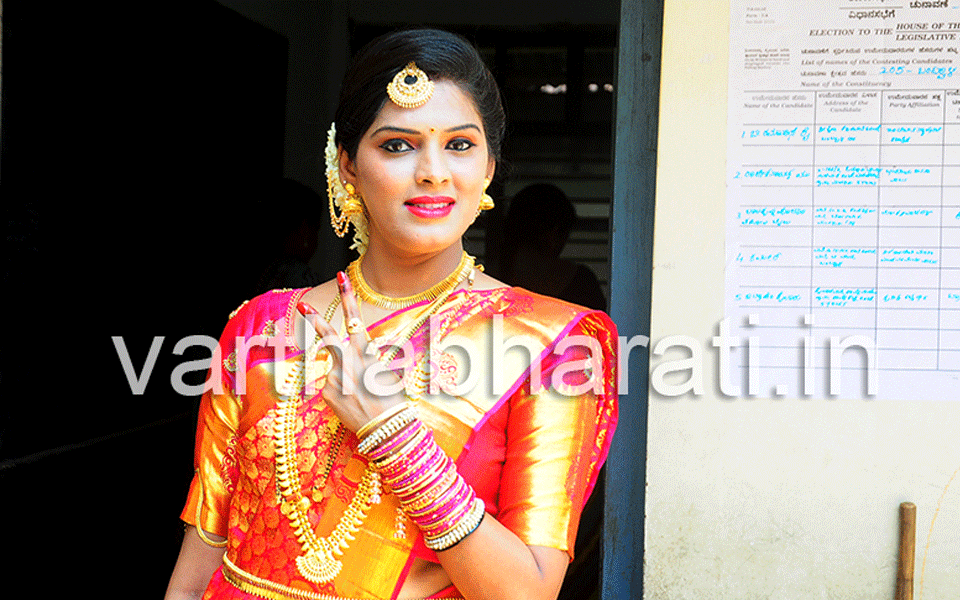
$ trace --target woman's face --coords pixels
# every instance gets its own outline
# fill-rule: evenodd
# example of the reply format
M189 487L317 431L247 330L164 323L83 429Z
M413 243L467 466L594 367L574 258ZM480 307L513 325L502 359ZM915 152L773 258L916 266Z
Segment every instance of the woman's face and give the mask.
M340 152L341 177L354 185L364 200L369 215L370 249L379 248L407 256L439 253L455 245L459 248L460 238L475 218L486 179L492 179L495 163L488 150L482 120L469 96L452 82L436 81L431 100L418 108L401 108L388 100L360 141L355 158L352 162L344 151Z

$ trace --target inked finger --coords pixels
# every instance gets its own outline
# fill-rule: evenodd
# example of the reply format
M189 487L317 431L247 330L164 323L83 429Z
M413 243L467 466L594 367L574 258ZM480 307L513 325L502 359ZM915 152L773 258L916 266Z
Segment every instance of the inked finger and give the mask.
M338 334L328 322L309 304L305 302L299 302L297 306L298 310L304 318L313 328L316 333L321 339L321 345L325 347L333 347L340 348L342 345ZM332 353L335 361L339 361L338 353ZM312 344L310 340L305 340L306 347L310 347Z
M355 348L360 355L364 354L370 338L365 326L361 318L358 304L349 278L342 272L338 272L337 279L341 295L341 304L343 309L346 328L349 335L351 345Z

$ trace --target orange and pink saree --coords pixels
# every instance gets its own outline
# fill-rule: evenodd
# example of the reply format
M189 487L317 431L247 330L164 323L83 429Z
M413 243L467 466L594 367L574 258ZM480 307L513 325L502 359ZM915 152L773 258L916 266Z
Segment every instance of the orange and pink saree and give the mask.
M487 512L528 544L557 548L572 554L579 516L606 457L616 421L616 330L607 315L515 288L454 292L425 327L410 339L417 359L429 350L442 380L441 388L418 403L419 418L432 429L438 444L456 463L459 471L485 502ZM305 354L297 344L272 346L263 339L293 338L295 306L307 289L269 292L248 302L232 315L221 338L217 369L223 385L204 394L201 404L195 458L196 472L181 519L204 530L227 537L225 561L211 581L204 598L396 598L414 558L437 561L435 553L425 547L415 525L404 517L396 498L387 492L373 505L340 558L343 567L332 581L313 584L302 576L294 562L303 550L286 514L276 481L275 454L276 406L279 398L273 374L280 378ZM296 410L296 462L304 495L313 499L306 513L317 535L326 535L336 527L355 494L366 467L366 459L354 453L358 441L351 433L338 437L337 420L318 395L322 380L309 385ZM393 314L367 328L371 338L388 341L426 306L422 303ZM450 587L437 597L456 597L458 592Z

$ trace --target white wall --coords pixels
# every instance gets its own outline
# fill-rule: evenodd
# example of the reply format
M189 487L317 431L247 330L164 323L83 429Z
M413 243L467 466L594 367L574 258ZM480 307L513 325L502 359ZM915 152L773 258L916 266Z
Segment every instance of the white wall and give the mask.
M905 500L917 504L916 598L960 598L960 402L907 402L719 399L715 362L710 360L704 377L706 394L699 398L664 399L652 393L649 406L644 595L651 599L800 599L893 598L897 565L898 505ZM664 20L651 347L666 335L688 335L702 342L705 356L712 358L710 342L723 315L725 164L728 6L726 2L667 0ZM669 356L651 358L652 366L670 360Z

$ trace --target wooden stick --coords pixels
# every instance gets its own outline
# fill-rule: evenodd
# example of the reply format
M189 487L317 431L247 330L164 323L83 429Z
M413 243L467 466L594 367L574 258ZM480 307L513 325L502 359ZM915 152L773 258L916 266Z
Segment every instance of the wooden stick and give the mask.
M899 518L900 530L899 549L899 559L895 600L913 600L913 580L915 560L916 526L916 504L909 502L900 503Z

